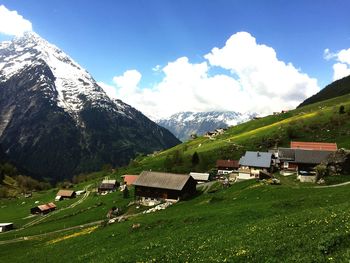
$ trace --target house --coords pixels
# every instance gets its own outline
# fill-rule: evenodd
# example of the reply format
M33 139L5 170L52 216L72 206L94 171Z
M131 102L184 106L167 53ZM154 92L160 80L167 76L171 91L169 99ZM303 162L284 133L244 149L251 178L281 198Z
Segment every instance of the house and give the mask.
M116 180L112 180L104 179L98 188L98 192L100 193L105 192L112 192L116 190L116 189L119 185L119 184Z
M176 174L159 172L143 171L133 185L135 186L135 195L137 199L143 202L151 201L168 200L178 200L193 196L196 192L196 186L197 182L189 175L183 174Z
M216 165L216 166L218 170L217 174L219 175L223 175L232 173L233 171L237 171L239 167L239 161L237 160L217 160Z
M280 170L280 173L283 175L289 175L297 172L298 166L295 162L295 149L287 148L279 148L276 155L278 162L277 160L277 165Z
M40 205L38 206L30 209L31 214L46 214L50 212L55 210L56 209L56 205L53 203L46 203L48 204Z
M209 178L210 174L208 173L204 173L190 172L190 176L192 176L192 177L197 183L201 183L208 182L209 180Z
M258 177L261 170L266 171L270 171L271 166L272 162L272 153L270 152L257 152L247 151L244 156L240 158L239 163L240 166L238 179L245 179L250 179ZM249 178L247 174L247 170L250 170L250 174Z
M124 176L120 176L123 178L124 184L129 185L127 186L131 185L137 180L138 176L139 175L122 175Z
M14 227L13 223L0 223L0 232L5 232L13 229Z
M316 178L314 168L319 164L326 161L333 152L328 149L324 150L301 149L297 148L292 149L290 148L279 148L277 156L279 161L279 167L282 175L288 175L293 173L297 173L299 179L304 182L307 181L315 181Z
M64 199L68 199L75 198L76 196L76 192L72 190L59 190L57 194L56 195L55 201L59 201Z
M332 143L314 142L303 142L291 141L290 144L290 148L295 149L315 150L328 151L337 151L337 145L336 143Z

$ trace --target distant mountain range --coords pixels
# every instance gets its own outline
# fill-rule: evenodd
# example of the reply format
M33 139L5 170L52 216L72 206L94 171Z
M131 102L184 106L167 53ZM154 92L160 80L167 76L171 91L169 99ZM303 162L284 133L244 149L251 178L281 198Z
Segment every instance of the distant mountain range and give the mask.
M177 113L173 115L166 119L161 119L156 121L159 125L167 129L173 133L176 137L182 141L186 141L190 138L191 134L203 135L208 131L212 131L218 128L224 128L238 124L249 120L258 115L254 113L250 113L242 114L237 112L231 111L212 111L210 112L183 112Z
M307 99L298 106L298 108L304 106L318 102L336 97L348 94L350 94L350 75L339 80L335 81L328 85L319 92L316 94Z
M149 153L174 146L180 142L167 130L159 126L135 109L119 100L111 100L97 84L90 74L61 50L48 42L35 33L28 33L11 41L0 43L0 147L6 155L9 160L19 168L36 178L46 178L53 181L69 178L75 174L97 170L105 164L116 166L125 165L138 153Z

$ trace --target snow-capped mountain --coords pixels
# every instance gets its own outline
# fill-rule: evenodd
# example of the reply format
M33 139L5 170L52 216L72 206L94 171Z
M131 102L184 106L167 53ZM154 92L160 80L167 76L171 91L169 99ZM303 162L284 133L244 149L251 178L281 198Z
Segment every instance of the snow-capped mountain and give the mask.
M147 153L176 145L179 141L167 130L157 125L135 109L119 100L111 100L88 72L57 47L49 43L34 32L29 32L11 41L0 43L0 147L17 166L36 177L49 177L55 180L71 176L76 173L100 169L103 164L124 165L138 153Z
M174 135L182 141L186 141L190 138L191 134L203 135L208 131L212 131L218 128L226 128L249 120L258 115L254 113L246 113L244 114L232 111L212 111L210 112L183 112L177 113L173 115L166 119L161 119L156 121L159 125L166 128L171 131Z

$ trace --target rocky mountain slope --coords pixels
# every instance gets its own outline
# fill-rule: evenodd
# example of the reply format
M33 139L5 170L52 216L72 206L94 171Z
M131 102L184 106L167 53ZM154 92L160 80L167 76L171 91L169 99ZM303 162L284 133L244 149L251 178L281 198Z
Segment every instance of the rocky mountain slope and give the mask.
M345 77L339 80L335 81L328 85L326 87L316 94L307 99L298 106L299 107L305 106L311 104L329 99L340 96L347 95L345 94L350 94L350 76Z
M180 142L167 130L157 125L135 109L119 100L111 100L97 84L91 75L62 51L39 36L31 32L10 42L0 43L0 146L12 162L18 167L36 178L46 178L55 181L70 177L74 174L100 169L103 164L111 164L115 166L127 164L137 153L149 153L176 145Z
M171 131L174 135L182 141L188 140L192 134L202 135L208 131L212 131L218 128L226 128L249 120L253 118L257 114L250 113L246 114L242 114L237 112L229 111L225 112L215 111L210 112L181 112L173 115L167 119L161 119L156 121L159 125L166 128Z

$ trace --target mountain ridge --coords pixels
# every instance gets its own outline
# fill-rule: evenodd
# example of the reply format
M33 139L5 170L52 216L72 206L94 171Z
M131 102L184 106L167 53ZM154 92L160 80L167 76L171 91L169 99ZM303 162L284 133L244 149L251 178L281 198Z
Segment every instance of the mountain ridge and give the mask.
M88 72L81 67L62 51L50 44L35 33L27 33L22 37L0 45L0 144L9 159L18 167L27 171L29 175L39 179L46 178L55 181L71 177L75 174L99 170L104 163L116 166L125 165L139 153L149 153L173 146L180 143L170 132L156 124L134 108L120 100L111 100L99 86Z

